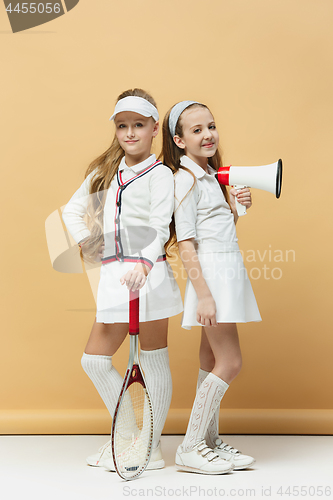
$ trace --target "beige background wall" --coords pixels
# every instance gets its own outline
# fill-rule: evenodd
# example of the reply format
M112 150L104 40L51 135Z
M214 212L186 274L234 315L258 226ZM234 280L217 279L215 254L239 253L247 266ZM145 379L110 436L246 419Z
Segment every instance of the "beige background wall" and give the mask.
M253 191L254 206L237 226L239 240L263 319L262 323L239 326L244 361L243 370L224 398L221 415L223 432L326 433L333 432L332 295L332 219L331 187L333 179L331 164L333 67L332 62L332 1L297 0L213 0L207 4L199 0L138 1L81 0L73 10L50 23L12 35L4 7L0 6L1 84L1 184L2 242L1 275L2 339L0 353L0 433L109 432L110 421L95 390L81 368L80 360L94 317L94 300L86 274L63 274L52 270L43 226L49 215L66 203L82 181L87 164L109 146L114 127L108 120L119 92L140 85L155 96L161 116L178 100L195 99L209 104L218 124L226 165L261 165L284 159L282 199L258 190ZM174 390L166 432L183 432L194 395L198 365L199 329L181 330L179 316L170 322L170 353ZM128 349L125 343L115 362L120 371L125 369ZM180 274L180 265L175 263L175 270Z

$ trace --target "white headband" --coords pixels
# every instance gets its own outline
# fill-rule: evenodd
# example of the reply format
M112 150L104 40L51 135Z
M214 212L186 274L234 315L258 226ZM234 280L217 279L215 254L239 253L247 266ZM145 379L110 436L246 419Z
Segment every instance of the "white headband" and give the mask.
M143 116L148 117L153 117L155 121L159 121L159 116L157 108L150 103L150 102L143 98L135 96L129 96L119 100L116 104L115 109L113 114L110 118L112 121L116 115L121 112L128 111L135 112Z
M188 107L193 104L200 104L196 101L182 101L178 103L171 109L171 110L168 123L169 123L169 129L172 137L174 137L175 133L176 126L179 118L182 112Z

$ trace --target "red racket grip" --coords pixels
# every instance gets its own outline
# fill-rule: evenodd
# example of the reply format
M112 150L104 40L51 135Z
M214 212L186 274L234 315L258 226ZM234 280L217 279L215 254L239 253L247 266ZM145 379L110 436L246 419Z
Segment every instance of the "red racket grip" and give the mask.
M129 297L129 334L132 335L138 335L139 333L139 290L134 291L130 290Z

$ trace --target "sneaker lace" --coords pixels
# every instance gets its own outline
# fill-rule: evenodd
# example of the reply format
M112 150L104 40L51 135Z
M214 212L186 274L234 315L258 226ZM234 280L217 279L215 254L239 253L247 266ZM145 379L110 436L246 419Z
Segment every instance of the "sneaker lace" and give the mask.
M100 447L98 451L99 451L100 454L101 452L101 456L104 452L104 450L105 452L107 448L111 446L111 441L108 441L108 442L104 444L104 445Z
M197 449L199 453L209 461L211 461L215 459L220 459L219 455L216 453L210 448L208 446L205 441L206 440L202 440L197 446Z
M228 452L234 454L240 454L241 452L230 445L223 443L223 442L219 437L215 442L216 446L219 450Z

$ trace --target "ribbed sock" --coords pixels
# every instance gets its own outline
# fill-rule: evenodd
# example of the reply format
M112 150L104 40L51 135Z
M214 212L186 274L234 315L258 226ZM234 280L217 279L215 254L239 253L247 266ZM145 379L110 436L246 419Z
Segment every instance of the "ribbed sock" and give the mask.
M214 448L216 446L215 442L219 437L219 418L220 404L216 410L209 424L205 435L205 439L206 443L210 448ZM198 376L197 389L199 388L201 384L205 379L210 372L203 370L200 367Z
M112 364L112 356L96 355L92 355L84 353L81 360L82 367L93 383L107 408L112 418L113 418L114 413L123 382L122 378L116 369Z
M153 448L157 447L161 436L171 401L172 393L172 381L169 363L168 348L157 349L150 351L140 350L140 362L145 376L146 382L150 395L153 409L154 423Z
M217 408L219 407L221 399L228 388L228 384L212 373L209 373L202 383L197 391L190 418L182 446L183 446L184 451L190 451L197 444L204 439L210 422Z

